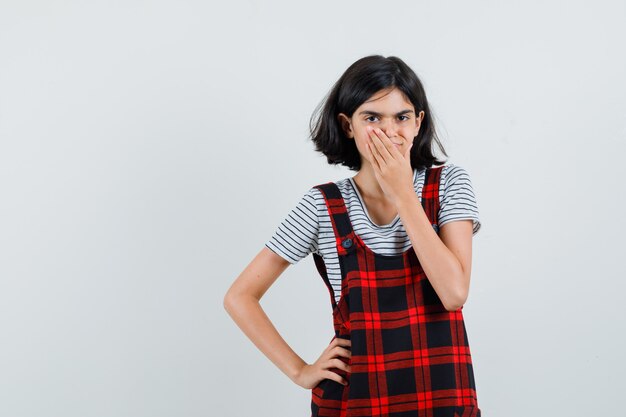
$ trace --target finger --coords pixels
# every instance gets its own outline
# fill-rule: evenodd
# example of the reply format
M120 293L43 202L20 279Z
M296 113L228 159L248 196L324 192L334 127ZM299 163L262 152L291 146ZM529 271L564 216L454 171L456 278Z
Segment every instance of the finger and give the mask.
M337 339L340 344L347 345L351 345L351 339L347 338L338 337Z
M350 346L351 344L351 339L348 339L340 337L335 337L337 338L333 339L332 344L334 346Z
M371 140L368 140L365 144L365 153L368 160L373 164L374 162L373 157L374 159L373 153L371 147Z
M324 351L321 356L331 358L341 356L348 358L351 357L351 352L349 349L351 348L349 339L348 341L343 340L342 344L346 347L342 347L338 342L334 341Z
M413 142L411 142L407 148L404 155L405 159L406 159L410 158L410 154L413 144Z
M331 365L338 369L341 369L347 372L351 372L351 366L339 359L332 359L330 362Z
M346 380L336 373L331 371L325 371L323 375L328 379L334 380L335 381L343 385L347 385L348 380Z
M377 150L375 148L371 143L367 143L366 146L369 156L370 161L375 170L380 170L380 169Z
M348 358L350 358L352 354L351 355L351 351L342 347L338 346L336 346L333 350L335 355L342 356Z
M378 155L379 166L383 166L386 165L386 161L385 156L383 152L388 153L386 150L384 145L381 140L373 130L370 133L370 141L373 152L377 157Z
M395 148L395 146L383 131L379 128L375 128L372 133L373 133L373 139L377 148L385 163L391 159L393 159L392 150L391 148Z
M333 343L332 349L336 352L339 350L347 351L351 353L350 348L351 350L351 340L349 339L338 338L334 344Z
M394 159L399 160L405 156L405 155L402 151L401 152L399 147L395 145L391 139L383 132L383 141L386 141L388 145L386 146L389 151L390 154ZM382 132L381 130L379 133Z
M406 156L393 142L390 137L387 136L386 133L379 128L375 128L375 130L384 145L386 149L389 153L388 157L398 160ZM386 161L390 160L387 157Z

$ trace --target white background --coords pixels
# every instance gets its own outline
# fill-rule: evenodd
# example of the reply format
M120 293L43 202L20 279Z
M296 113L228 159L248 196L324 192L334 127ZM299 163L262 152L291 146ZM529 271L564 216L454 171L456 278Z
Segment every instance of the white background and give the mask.
M292 383L245 336L222 308L223 294L311 185L355 175L344 167L330 167L308 139L308 121L315 107L353 61L370 54L397 55L413 68L424 83L450 162L462 166L471 175L483 227L474 238L472 284L464 312L474 364L479 404L484 416L597 416L623 413L625 362L624 309L624 155L626 135L625 3L621 1L429 2L316 1L312 2L195 1L1 1L0 11L0 417L29 416L310 416L310 392ZM292 348L310 363L316 359L333 335L329 295L309 256L285 272L262 300L263 307Z

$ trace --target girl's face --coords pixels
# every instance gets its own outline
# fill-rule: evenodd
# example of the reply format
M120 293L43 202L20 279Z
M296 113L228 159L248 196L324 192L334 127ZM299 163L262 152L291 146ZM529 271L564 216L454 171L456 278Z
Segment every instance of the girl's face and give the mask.
M407 148L418 134L420 126L424 116L424 111L420 111L416 116L414 107L411 102L407 100L401 91L395 87L391 89L380 90L359 106L351 117L347 117L343 112L337 116L347 137L355 140L357 148L361 155L361 160L368 159L366 145L369 140L368 127L379 127L398 148L403 155Z

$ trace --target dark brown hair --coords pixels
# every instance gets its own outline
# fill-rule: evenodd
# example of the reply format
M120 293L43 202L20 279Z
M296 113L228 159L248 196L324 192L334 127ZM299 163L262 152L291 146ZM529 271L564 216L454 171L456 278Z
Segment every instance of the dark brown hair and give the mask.
M357 60L345 71L313 113L310 122L311 139L315 146L315 150L325 155L329 164L340 164L358 172L361 167L361 157L354 141L346 137L338 118L339 112L351 117L358 107L379 91L393 87L398 88L414 106L416 115L423 110L425 114L418 134L413 140L410 158L412 167L419 170L444 163L434 156L432 150L433 142L437 144L443 155L448 156L436 133L426 95L422 84L414 71L399 58L394 56L384 57L380 55L371 55Z

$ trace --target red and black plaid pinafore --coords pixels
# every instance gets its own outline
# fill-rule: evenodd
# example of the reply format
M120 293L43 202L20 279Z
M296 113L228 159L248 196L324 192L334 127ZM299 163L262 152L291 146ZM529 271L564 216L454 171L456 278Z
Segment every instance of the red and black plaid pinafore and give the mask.
M404 417L481 417L481 411L478 406L471 357L461 308L455 311L447 311L426 276L412 247L399 255L379 255L370 250L353 230L344 200L336 184L331 182L315 186L323 193L335 235L342 280L341 297L336 304L323 259L314 253L316 266L330 292L333 311L335 337L351 339L351 358L338 357L352 366L350 374L338 368L330 368L350 382L345 386L331 379L325 379L312 389L311 409L313 417L322 416L344 417L359 416ZM422 196L422 205L433 227L438 231L439 183L442 166L426 169Z

